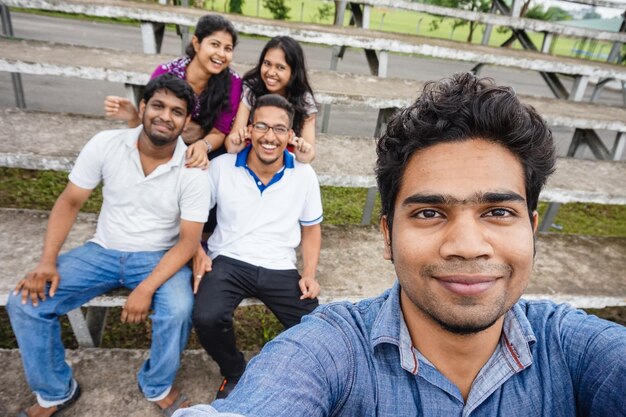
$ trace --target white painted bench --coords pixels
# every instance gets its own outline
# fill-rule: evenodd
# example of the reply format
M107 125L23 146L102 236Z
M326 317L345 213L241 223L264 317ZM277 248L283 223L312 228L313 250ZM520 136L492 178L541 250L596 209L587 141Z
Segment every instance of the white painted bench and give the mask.
M579 308L602 308L608 306L626 306L626 242L625 238L603 238L586 236L551 234L540 234L537 244L537 254L532 281L525 293L527 298L549 298L559 302L567 302ZM318 270L318 279L323 289L320 298L321 302L344 300L354 301L376 295L391 285L395 278L392 264L382 259L383 240L374 226L339 226L323 225L323 241ZM4 272L0 277L0 305L6 305L9 294L18 280L39 260L48 213L30 210L0 209L0 269ZM87 306L103 308L91 309L92 317L85 318L80 310L74 310L69 316L75 335L82 346L92 346L98 343L106 308L123 306L126 298L125 293L96 297ZM91 237L95 229L96 215L81 214L65 244L65 250L79 245ZM257 302L249 299L246 304Z
M227 15L240 33L271 37L278 35L289 35L299 41L322 45L341 46L374 50L385 53L390 52L417 54L435 58L451 59L473 63L478 63L553 73L561 73L583 78L580 84L586 84L590 78L597 79L612 77L619 80L626 80L626 68L617 65L605 64L553 56L525 51L483 46L438 39L351 28L345 28L254 18L237 15ZM202 15L207 14L205 10L119 0L0 0L0 4L9 6L113 18L129 18L145 22L168 23L189 26L193 26ZM386 74L386 65L382 65L378 75Z
M134 86L144 86L149 79L149 75L157 65L174 57L165 56L145 55L111 49L91 48L81 46L12 39L0 37L0 71L38 75L50 75L116 82ZM328 71L310 71L310 76L317 99L321 104L339 104L353 106L362 106L389 111L412 103L423 87L423 82L346 74ZM548 123L554 126L564 126L587 130L598 129L610 130L618 133L615 149L605 149L599 140L595 156L602 159L620 158L626 141L626 109L608 106L520 95L522 101L535 107ZM249 67L234 65L242 73Z
M41 170L69 171L77 154L88 139L101 130L123 127L121 123L95 117L42 112L26 111L18 109L0 109L0 131L5 132L5 139L0 142L0 166ZM604 204L626 204L626 163L618 162L583 160L559 158L557 171L551 178L540 197L542 201L557 203L582 202ZM365 206L362 220L363 224L370 224L376 188L374 175L375 155L375 146L373 138L332 137L321 133L318 137L317 157L313 164L322 185L348 187L362 187L370 189L370 196ZM350 155L350 164L345 163L345 155Z
M581 100L589 81L611 79L626 83L626 67L547 55L533 52L483 46L444 40L360 29L345 28L252 18L236 15L228 15L241 33L264 36L289 35L302 42L343 47L353 47L373 51L376 64L372 71L375 75L386 76L387 52L418 54L429 57L459 60L476 64L473 71L478 71L482 65L494 65L539 71L557 97L562 99ZM0 0L0 5L80 14L103 17L136 19L147 25L154 23L163 24L168 23L192 27L206 11L197 9L117 0ZM593 149L602 147L595 132L588 130L578 134L575 143L588 142ZM558 79L557 73L576 77L572 88L569 92ZM377 135L390 112L382 111L379 116ZM322 132L326 131L329 113L325 110L322 125ZM614 148L621 148L618 139ZM144 40L150 37L144 31ZM604 152L605 158L610 152Z
M160 63L172 57L137 54L115 50L91 48L41 42L0 38L0 71L4 71L40 75L51 75L118 82L127 84L131 93L146 83L152 70ZM620 159L626 144L626 110L621 108L544 98L519 96L523 101L535 107L550 125L577 128L568 154L573 156L583 139L598 159ZM318 101L323 104L339 104L375 108L381 110L375 136L379 135L385 124L387 118L395 109L410 104L424 87L422 82L353 75L322 71L311 71L310 76ZM609 150L592 129L603 129L615 131L616 137L613 148ZM548 230L558 210L558 205L552 205L541 230ZM376 191L372 187L364 215L363 222L368 223Z

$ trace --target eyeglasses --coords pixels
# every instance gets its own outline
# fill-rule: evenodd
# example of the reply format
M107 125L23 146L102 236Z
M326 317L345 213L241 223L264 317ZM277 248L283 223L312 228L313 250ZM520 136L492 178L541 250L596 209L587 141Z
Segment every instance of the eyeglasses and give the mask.
M267 133L271 129L277 137L281 137L286 136L290 129L283 125L270 126L265 123L261 122L257 122L252 125L254 130L260 133Z

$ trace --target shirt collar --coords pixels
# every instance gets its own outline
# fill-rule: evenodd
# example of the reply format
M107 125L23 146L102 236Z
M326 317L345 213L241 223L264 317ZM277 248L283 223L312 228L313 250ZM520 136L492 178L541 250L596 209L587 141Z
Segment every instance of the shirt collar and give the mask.
M235 164L236 167L247 167L247 159L250 151L253 145L247 145L244 149L237 154ZM284 168L294 168L295 166L294 159L294 155L285 149L283 153Z
M387 296L374 322L370 336L370 342L372 349L382 343L388 343L398 346L402 368L414 374L418 372L418 359L421 355L413 347L411 338L400 307L400 286L397 279L392 288L387 292ZM536 337L520 303L516 303L505 315L500 343L505 358L512 368L519 372L532 364L532 356L530 348L536 341Z

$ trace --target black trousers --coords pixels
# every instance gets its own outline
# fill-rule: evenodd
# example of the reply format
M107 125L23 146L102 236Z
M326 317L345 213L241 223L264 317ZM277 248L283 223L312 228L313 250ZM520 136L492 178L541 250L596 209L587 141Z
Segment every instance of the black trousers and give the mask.
M263 302L286 328L292 327L300 322L302 316L314 310L319 304L317 299L308 299L300 300L301 293L298 282L301 278L297 270L271 270L219 255L213 262L212 270L203 277L195 298L193 314L193 323L200 342L207 352L218 364L222 375L228 379L238 379L245 371L245 361L242 353L237 349L233 323L233 312L244 298L255 297Z

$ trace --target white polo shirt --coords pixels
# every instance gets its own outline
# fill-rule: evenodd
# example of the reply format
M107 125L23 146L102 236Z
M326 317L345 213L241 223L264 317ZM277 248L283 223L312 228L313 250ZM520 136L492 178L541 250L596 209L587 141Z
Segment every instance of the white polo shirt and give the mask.
M143 126L133 129L126 129L103 131L94 136L81 151L69 176L70 181L81 188L93 189L103 180L103 200L95 236L90 240L106 248L130 252L168 250L178 242L180 227L180 219L204 223L208 219L210 183L207 170L185 168L184 163L186 147L182 138L178 138L173 156L168 162L159 166L146 177L143 171L137 146L139 136Z
M310 165L297 162L291 153L285 151L284 157L285 165L265 187L247 166L247 157L251 147L249 146L236 155L226 154L218 157L211 161L209 172L211 179L211 206L217 205L217 227L208 241L208 253L212 259L222 255L268 269L281 270L296 268L296 247L300 244L301 236L300 226L310 226L321 222L323 218L322 205L319 185L316 173Z

